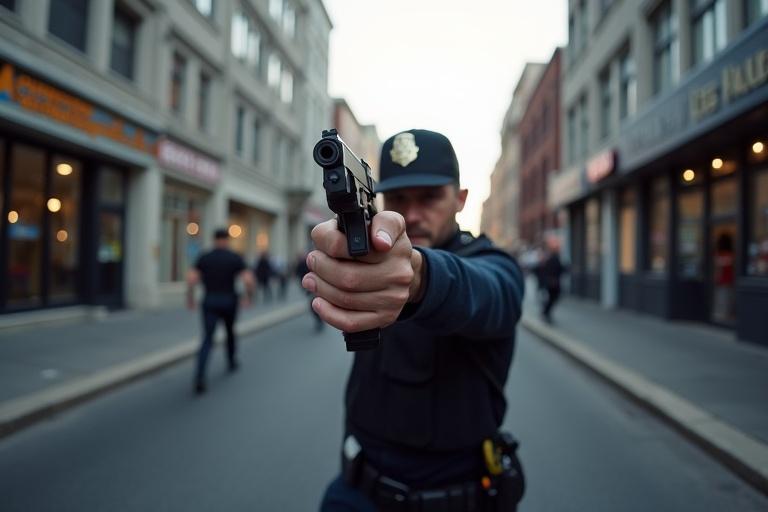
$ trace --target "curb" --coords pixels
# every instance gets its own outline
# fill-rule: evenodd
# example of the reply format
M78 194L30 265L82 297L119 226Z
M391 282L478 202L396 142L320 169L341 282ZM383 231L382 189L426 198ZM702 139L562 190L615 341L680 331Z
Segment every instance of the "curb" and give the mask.
M86 401L99 395L193 357L196 354L200 340L196 337L182 341L170 348L149 354L127 362L114 365L89 376L23 396L0 404L0 438L5 437L49 416ZM240 323L236 329L238 335L252 334L283 322L306 312L307 302L301 301L264 314Z
M686 437L700 446L743 479L762 493L768 495L768 445L756 440L689 401L663 387L650 381L641 375L601 355L563 332L529 316L523 316L521 323L527 330L596 374L669 423Z

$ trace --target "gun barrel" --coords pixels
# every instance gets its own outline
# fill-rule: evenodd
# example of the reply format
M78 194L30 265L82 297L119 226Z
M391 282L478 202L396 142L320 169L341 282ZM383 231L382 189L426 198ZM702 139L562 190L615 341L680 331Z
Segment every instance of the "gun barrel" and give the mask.
M321 139L315 146L313 152L313 157L317 164L325 168L339 165L339 159L343 152L340 148L341 144L340 142L329 139Z

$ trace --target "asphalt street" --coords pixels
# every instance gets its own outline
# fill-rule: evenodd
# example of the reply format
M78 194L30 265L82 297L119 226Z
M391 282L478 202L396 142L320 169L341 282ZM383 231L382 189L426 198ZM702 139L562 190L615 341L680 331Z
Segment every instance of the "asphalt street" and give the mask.
M329 328L316 336L309 314L245 339L241 351L242 371L227 375L222 349L215 350L210 366L209 393L197 399L191 394L192 362L181 364L64 413L0 441L0 509L4 511L315 511L325 485L337 473L342 419L342 393L350 361L339 332ZM528 480L528 491L520 511L677 511L768 510L768 499L750 488L684 438L584 370L521 330L517 355L507 389L510 403L506 424L522 441L521 453Z

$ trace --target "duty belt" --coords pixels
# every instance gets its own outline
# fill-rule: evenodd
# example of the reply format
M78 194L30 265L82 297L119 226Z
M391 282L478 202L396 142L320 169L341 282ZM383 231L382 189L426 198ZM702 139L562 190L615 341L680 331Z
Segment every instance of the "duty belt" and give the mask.
M344 478L347 483L357 488L370 497L379 508L381 512L479 512L481 508L485 493L479 484L474 482L469 482L431 489L411 490L409 486L381 474L372 466L363 460L355 464L344 464Z

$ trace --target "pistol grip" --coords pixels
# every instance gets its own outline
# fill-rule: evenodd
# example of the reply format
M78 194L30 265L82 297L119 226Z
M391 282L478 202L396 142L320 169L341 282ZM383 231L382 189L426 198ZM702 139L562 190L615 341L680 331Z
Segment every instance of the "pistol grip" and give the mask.
M345 213L339 214L338 224L339 228L346 236L349 254L354 257L367 255L370 250L369 229L370 219L367 211L362 210L357 212Z
M352 333L343 332L346 346L348 352L353 352L358 351L375 349L379 346L381 339L380 328L373 329Z

